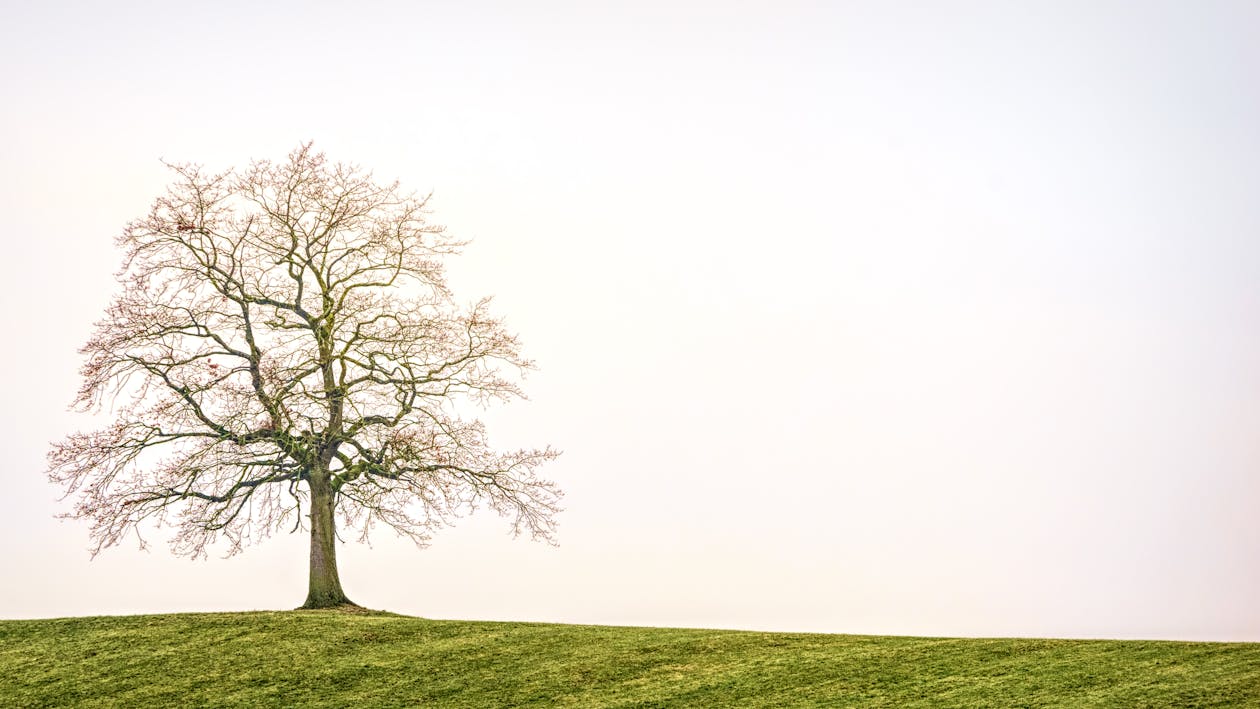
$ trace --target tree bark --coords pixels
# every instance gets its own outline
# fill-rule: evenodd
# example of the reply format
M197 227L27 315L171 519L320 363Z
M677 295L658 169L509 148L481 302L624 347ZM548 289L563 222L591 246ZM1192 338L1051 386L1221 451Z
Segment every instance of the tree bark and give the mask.
M312 471L309 480L311 495L311 532L309 588L307 599L301 608L324 608L348 605L355 605L345 594L341 586L336 563L336 543L334 509L335 497L328 470Z

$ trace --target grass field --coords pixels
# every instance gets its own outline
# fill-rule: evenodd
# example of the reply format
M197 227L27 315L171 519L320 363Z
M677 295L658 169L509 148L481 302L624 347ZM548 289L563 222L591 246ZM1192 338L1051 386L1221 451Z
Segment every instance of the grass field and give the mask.
M791 706L990 707L1066 706L1148 707L1260 706L1260 643L911 638L429 620L378 613L300 611L76 618L0 621L0 707L79 706L135 707L216 706L281 707L344 706L514 707L519 706L639 707L787 707Z

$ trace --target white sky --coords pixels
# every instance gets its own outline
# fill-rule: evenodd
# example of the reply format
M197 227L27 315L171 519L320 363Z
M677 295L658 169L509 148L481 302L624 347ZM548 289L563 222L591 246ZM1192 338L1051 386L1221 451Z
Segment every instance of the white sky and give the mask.
M77 383L78 349L108 300L118 259L111 238L168 183L159 157L225 168L255 157L281 158L301 141L435 195L436 220L475 243L450 268L464 299L490 294L543 369L526 383L532 400L487 415L501 447L551 443L566 452L547 472L567 491L558 549L509 539L497 517L471 518L423 552L385 532L371 549L348 544L340 553L345 590L361 605L432 617L940 635L1028 635L1260 640L1260 103L1260 5L1249 2L574 3L300 3L6 3L0 10L0 200L4 262L0 283L2 495L0 499L0 617L295 607L306 594L306 535L282 536L230 560L196 561L120 547L89 562L85 525L52 519L62 506L43 472L47 443L92 422L65 411Z

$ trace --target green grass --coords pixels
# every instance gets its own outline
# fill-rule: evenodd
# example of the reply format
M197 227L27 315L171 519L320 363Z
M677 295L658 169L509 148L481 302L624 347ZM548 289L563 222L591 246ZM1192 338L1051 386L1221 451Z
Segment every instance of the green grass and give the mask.
M85 706L109 707L236 706L260 707L367 706L511 707L522 706L635 707L769 707L807 706L973 707L1091 706L1128 707L1260 706L1260 644L1010 639L953 639L774 633L428 620L380 613L352 614L332 610L78 618L0 621L0 707Z

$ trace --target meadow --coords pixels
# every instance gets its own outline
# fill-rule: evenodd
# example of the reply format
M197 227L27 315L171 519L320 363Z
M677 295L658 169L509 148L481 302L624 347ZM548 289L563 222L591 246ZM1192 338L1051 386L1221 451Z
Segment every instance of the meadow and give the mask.
M1089 640L924 638L432 620L375 612L344 612L334 610L101 617L0 621L0 706L207 707L377 706L496 707L751 707L828 706L947 707L1260 706L1260 644Z

